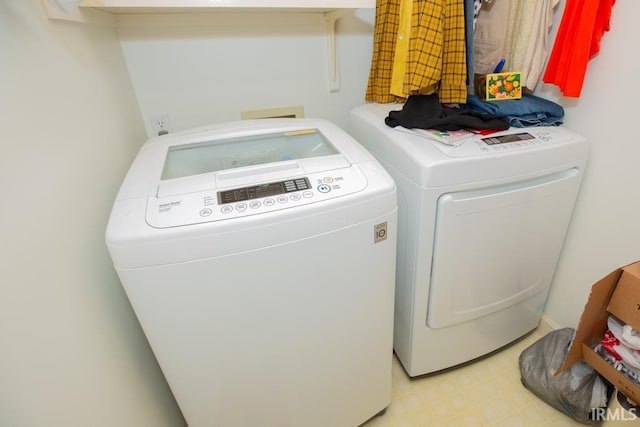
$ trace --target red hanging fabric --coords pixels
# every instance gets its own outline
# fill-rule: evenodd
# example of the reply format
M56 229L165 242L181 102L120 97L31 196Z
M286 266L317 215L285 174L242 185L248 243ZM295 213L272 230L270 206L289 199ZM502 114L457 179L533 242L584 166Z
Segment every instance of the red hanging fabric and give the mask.
M588 62L600 49L600 41L605 31L610 30L610 21L611 11L615 0L567 0L561 21L542 82L556 84L561 90L564 96L571 97L580 97Z

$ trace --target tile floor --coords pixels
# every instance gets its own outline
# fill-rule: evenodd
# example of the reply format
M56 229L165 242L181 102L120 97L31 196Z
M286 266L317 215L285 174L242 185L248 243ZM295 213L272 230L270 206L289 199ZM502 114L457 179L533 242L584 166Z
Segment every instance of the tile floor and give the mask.
M392 400L385 413L368 421L362 427L442 427L486 426L495 427L506 426L511 427L524 426L543 427L584 426L545 403L524 388L520 381L518 358L522 351L544 335L536 331L516 343L490 356L467 365L441 373L410 379L404 371L398 360L394 357L392 375L393 379ZM640 418L632 420L633 416L621 409L614 393L609 408L612 415L601 425L605 427L616 426L628 427L640 425Z

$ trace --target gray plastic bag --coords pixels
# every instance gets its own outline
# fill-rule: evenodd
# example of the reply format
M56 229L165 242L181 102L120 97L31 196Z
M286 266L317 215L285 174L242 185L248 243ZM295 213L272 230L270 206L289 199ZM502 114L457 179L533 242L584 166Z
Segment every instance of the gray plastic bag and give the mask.
M598 409L607 407L609 399L614 388L588 365L583 362L577 363L567 370L554 377L554 373L563 362L574 335L574 328L565 328L551 332L524 350L520 355L519 362L522 385L548 404L571 417L575 420L587 424L594 424L598 422L596 416Z

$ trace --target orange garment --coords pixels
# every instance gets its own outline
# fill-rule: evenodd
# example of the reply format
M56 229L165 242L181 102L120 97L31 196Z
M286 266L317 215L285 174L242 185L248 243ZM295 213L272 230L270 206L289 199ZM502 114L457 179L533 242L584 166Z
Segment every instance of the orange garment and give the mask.
M400 14L401 4L410 0L378 0L376 6L376 20L374 28L374 48L366 98L367 102L400 102L414 94L429 94L437 92L442 103L465 103L467 94L466 77L466 51L464 9L463 0L437 0L425 2L412 2L410 27L409 31L399 28L401 23ZM397 53L399 39L409 37L408 48L405 40L399 44L401 53ZM396 62L395 55L406 54L406 58Z
M567 0L561 21L543 79L544 83L551 83L557 85L561 90L564 96L571 97L579 97L581 92L588 62L600 49L600 41L605 31L609 31L611 11L615 0Z

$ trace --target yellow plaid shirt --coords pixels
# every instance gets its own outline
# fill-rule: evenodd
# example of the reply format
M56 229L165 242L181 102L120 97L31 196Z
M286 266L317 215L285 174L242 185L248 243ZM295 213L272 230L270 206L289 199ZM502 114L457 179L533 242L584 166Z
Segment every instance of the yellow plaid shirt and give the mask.
M366 96L367 102L403 102L409 95L438 93L441 103L465 103L467 94L465 41L464 0L378 0L376 6L373 56Z

